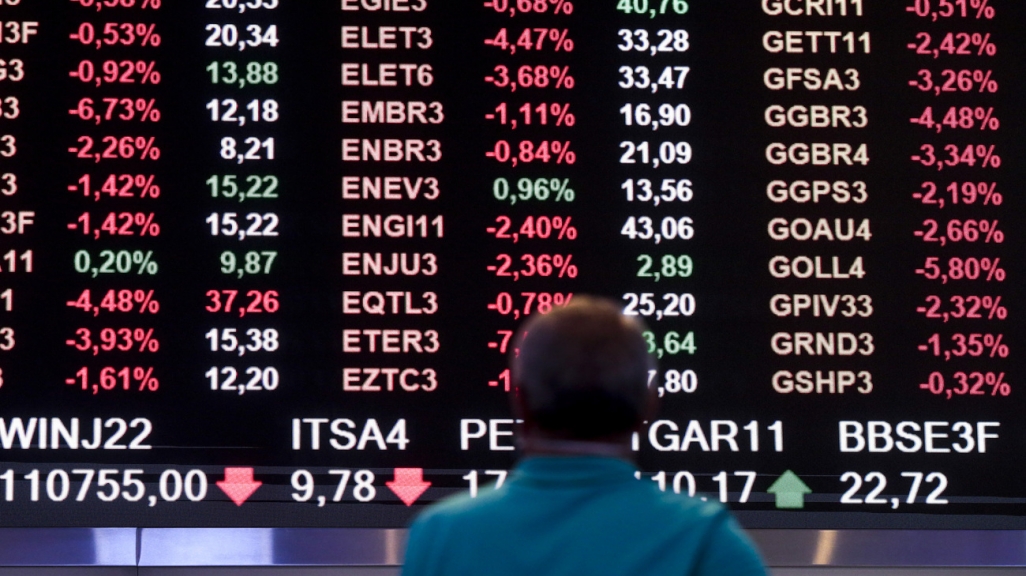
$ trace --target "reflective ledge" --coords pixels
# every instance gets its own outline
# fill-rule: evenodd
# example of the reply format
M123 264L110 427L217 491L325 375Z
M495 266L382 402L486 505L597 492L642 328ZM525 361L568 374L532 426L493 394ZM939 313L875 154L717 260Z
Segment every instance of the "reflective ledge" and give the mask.
M400 565L407 531L393 529L0 529L0 567L64 566L151 567L254 567L258 566L307 567L351 566L384 567ZM884 567L907 568L969 567L1026 567L1026 531L974 530L927 531L893 530L752 530L748 532L762 550L768 564L773 567Z
M749 534L762 550L768 564L774 567L808 567L813 566L854 567L1026 567L1026 531L974 531L836 530L750 530Z
M405 546L406 530L392 529L143 529L140 541L141 551L139 565L148 567L199 566L399 566Z
M103 566L132 567L137 565L138 530L134 528L94 529L65 528L59 529L37 528L2 528L0 532L0 566L13 567L48 566Z
M1026 567L1026 531L786 530L751 530L750 534L762 551L769 566L777 567ZM398 566L401 560L405 544L406 530L362 529L144 529L142 533L140 566Z

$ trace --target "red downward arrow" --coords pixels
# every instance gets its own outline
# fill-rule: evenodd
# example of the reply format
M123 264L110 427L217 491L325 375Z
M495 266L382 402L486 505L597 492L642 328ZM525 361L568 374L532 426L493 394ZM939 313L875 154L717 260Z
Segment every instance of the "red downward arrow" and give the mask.
M425 491L430 487L432 483L423 480L423 468L394 468L394 481L385 482L386 484L398 497L402 501L408 506L412 506Z
M254 468L225 468L225 480L215 482L219 488L238 506L242 506L256 491L264 483L254 480Z

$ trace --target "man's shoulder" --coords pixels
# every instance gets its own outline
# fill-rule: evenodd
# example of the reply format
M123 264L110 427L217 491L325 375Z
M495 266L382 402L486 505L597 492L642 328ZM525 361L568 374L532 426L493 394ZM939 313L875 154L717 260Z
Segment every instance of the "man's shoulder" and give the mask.
M730 513L721 503L660 490L654 484L640 482L634 488L631 495L624 500L624 504L631 507L635 514L646 517L655 524L668 528L675 527L689 532L706 530L711 526L730 519Z
M660 491L651 483L639 482L635 484L622 484L613 489L581 491L545 498L529 490L509 490L509 485L497 490L482 490L475 499L466 494L451 497L425 510L413 525L410 540L417 559L429 553L439 562L490 562L513 554L529 563L531 551L562 550L564 555L584 554L588 559L595 556L594 546L628 561L648 562L656 558L660 566L673 566L669 573L687 573L683 567L702 565L701 574L762 576L758 557L724 506L718 503Z
M611 513L623 512L637 518L647 518L659 525L700 530L729 518L729 512L719 502L710 502L670 492L662 492L647 483L639 482L603 494L590 503L599 509ZM482 490L475 498L466 493L449 497L424 511L418 518L419 523L449 524L476 519L487 520L507 511L514 512L538 503L522 500L526 495L513 492L504 487L499 489Z
M448 497L424 510L417 518L417 523L447 523L463 518L467 518L480 515L487 516L495 509L505 505L505 490L499 489L483 490L474 497L465 492Z
M651 506L655 509L669 515L678 515L698 521L712 521L729 515L727 509L718 502L674 493L669 491L663 492L653 487L647 490L650 494Z
M661 522L666 529L664 536L677 536L675 542L690 541L696 544L694 555L699 561L699 567L694 574L700 574L765 576L765 571L756 549L724 505L716 501L710 501L669 493L660 493L656 522Z

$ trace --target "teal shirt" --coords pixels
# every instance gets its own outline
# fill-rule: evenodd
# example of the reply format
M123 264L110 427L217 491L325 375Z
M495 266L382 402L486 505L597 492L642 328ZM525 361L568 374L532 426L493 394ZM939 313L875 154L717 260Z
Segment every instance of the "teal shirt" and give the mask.
M501 489L482 491L476 500L462 495L428 509L412 524L402 576L547 576L551 575L614 576L766 576L758 553L723 506L660 491L654 482L636 480L634 466L622 460L598 457L536 457L523 460Z

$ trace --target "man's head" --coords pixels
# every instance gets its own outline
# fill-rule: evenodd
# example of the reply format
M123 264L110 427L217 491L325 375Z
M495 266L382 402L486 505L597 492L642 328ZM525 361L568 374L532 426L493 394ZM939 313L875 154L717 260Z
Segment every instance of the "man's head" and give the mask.
M518 356L512 360L512 379L519 391L514 404L525 421L527 432L563 439L582 441L606 441L621 438L637 428L653 408L654 402L647 385L650 370L654 368L654 361L648 353L640 324L624 316L611 301L575 296L571 305L555 309L547 315L535 317L524 326Z

